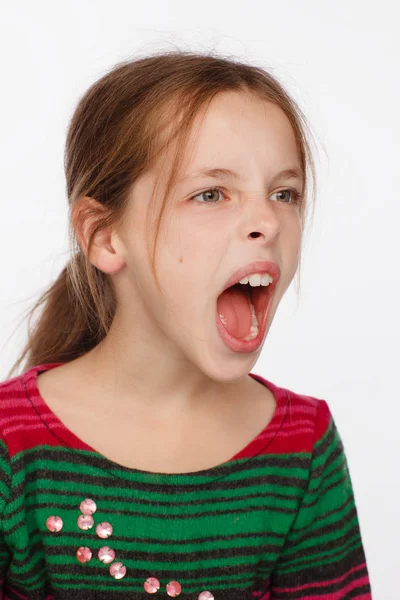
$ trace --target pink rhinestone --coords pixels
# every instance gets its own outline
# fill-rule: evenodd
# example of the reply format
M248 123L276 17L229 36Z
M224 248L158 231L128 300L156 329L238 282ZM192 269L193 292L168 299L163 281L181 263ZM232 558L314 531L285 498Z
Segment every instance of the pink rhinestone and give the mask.
M204 591L198 596L198 600L214 600L214 596L208 591Z
M106 522L101 522L103 523L99 523L96 527L96 532L98 536L99 537L105 539L111 536L113 530L112 525Z
M105 546L98 551L98 557L102 563L107 564L111 562L115 559L115 551L110 548L111 547Z
M57 516L50 516L46 521L46 527L52 532L58 532L62 529L63 525L63 522L61 518Z
M77 558L79 562L84 563L88 562L92 558L92 554L91 550L87 547L79 547L76 553Z
M160 588L160 583L158 579L153 577L150 577L145 581L144 586L145 591L152 594L153 593L157 592Z
M85 500L81 502L80 507L81 512L85 515L91 515L96 512L97 508L96 503L91 499L85 499Z
M124 577L126 573L126 567L120 562L115 562L110 566L109 571L112 576L116 579L120 579Z
M94 519L89 515L80 515L78 518L77 523L79 528L83 530L87 530L93 527L94 521Z
M166 590L168 595L172 597L175 597L181 594L181 585L176 581L171 581L170 583L166 585Z

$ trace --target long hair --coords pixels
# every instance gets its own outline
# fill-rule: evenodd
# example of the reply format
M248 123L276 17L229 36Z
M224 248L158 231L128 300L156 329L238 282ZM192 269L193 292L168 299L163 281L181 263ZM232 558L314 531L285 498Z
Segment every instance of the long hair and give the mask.
M226 91L245 91L279 106L287 116L294 132L304 179L304 192L300 207L301 226L303 231L307 216L310 174L315 194L315 167L308 138L309 127L301 109L275 77L263 68L211 53L197 53L179 50L172 50L118 63L91 86L79 100L68 127L64 158L66 189L69 206L68 222L70 249L70 259L57 278L28 311L28 341L9 373L10 378L21 364L23 371L37 364L70 361L88 352L107 335L115 313L116 297L110 276L95 267L88 259L94 236L103 229L122 222L127 208L132 187L139 176L148 170L173 140L177 142L167 187L152 239L152 271L159 288L154 259L159 229L166 202L182 160L194 120L201 110L207 107L216 94ZM86 197L92 198L106 209L97 212L93 206L87 209L95 212L95 224L88 237L86 253L81 248L72 209ZM31 319L39 308L41 314L32 328ZM301 267L301 248L298 274Z

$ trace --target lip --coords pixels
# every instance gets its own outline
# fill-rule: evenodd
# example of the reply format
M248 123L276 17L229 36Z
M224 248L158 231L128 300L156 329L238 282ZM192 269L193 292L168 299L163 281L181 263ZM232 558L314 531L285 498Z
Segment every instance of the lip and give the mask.
M262 261L254 261L240 268L232 274L226 282L224 286L220 291L218 295L222 294L222 292L239 282L243 278L254 273L263 273L261 274L269 273L273 278L273 283L271 285L274 289L279 280L281 272L278 264L272 261Z

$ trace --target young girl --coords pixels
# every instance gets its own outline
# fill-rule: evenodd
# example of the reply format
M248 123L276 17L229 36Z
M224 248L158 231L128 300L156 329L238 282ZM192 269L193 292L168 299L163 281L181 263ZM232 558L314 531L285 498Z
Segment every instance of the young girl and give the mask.
M287 390L250 371L258 358L279 304L300 265L302 233L304 229L309 170L315 173L302 112L277 80L263 69L219 56L172 51L121 63L96 82L79 101L67 133L65 162L72 242L78 245L54 285L38 300L43 309L21 357L0 387L0 578L3 599L61 600L146 599L150 593L162 598L181 596L188 600L371 599L371 589L352 485L343 445L327 401ZM24 359L23 371L9 378Z

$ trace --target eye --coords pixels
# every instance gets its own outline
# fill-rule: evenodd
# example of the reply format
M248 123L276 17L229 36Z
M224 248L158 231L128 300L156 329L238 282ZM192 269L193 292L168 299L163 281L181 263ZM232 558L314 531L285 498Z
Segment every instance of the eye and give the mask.
M190 199L199 204L205 204L210 206L211 205L219 203L217 202L213 202L197 200L195 199L198 197L208 193L208 194L216 192L218 192L218 194L223 194L222 190L218 186L216 187L210 188L191 197Z
M301 194L297 189L293 188L288 188L274 193L273 195L280 194L291 193L293 200L289 203L294 204L299 204L302 199L302 195ZM287 203L289 202L285 202L283 203Z
M218 200L214 201L206 200L196 200L196 198L205 194L212 194L216 192L221 195L225 196L221 188L217 186L215 187L209 188L191 197L190 199L199 204L204 204L210 206L220 203ZM291 201L284 201L283 203L295 204L295 205L299 204L302 200L302 195L297 189L293 188L288 188L274 193L273 195L289 193L292 199Z

